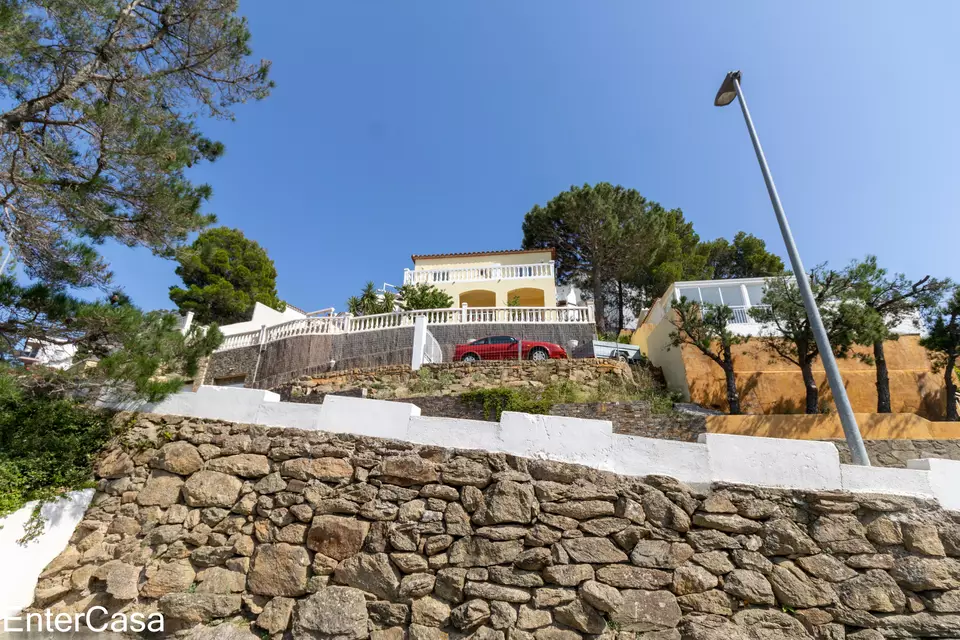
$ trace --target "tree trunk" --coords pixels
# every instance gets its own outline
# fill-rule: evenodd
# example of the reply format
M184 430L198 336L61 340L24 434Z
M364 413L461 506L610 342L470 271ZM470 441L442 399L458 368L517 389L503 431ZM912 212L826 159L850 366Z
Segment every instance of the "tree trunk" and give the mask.
M607 323L604 311L605 307L602 294L602 282L600 278L600 274L595 269L592 275L592 285L594 301L595 317L598 333L604 333L607 329Z
M741 415L740 400L736 385L736 378L732 359L731 350L729 345L723 345L723 350L724 356L723 367L726 381L726 391L730 415Z
M877 405L877 413L891 413L891 403L888 370L884 350L883 341L877 341L873 345L876 373Z
M818 388L813 375L810 360L800 366L805 389L805 414L815 414L819 413L818 400Z
M957 353L948 354L945 370L946 402L946 420L955 422L960 421L960 415L958 415L958 408L957 387L953 378L953 374L957 359Z
M618 325L617 336L618 338L624 327L624 294L622 281L617 280L617 285L618 289L617 293L618 305Z

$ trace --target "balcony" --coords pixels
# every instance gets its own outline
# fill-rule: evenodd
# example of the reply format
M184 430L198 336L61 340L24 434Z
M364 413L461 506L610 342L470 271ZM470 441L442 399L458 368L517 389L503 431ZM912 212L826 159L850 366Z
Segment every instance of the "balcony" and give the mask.
M415 270L405 269L404 276L404 284L450 284L462 282L477 282L507 280L516 280L536 278L547 278L554 279L554 263L552 262L521 265L506 265Z
M730 306L733 314L730 322L733 324L759 324L750 316L750 310L752 309L765 308L763 309L769 308L769 305L753 305L749 307L743 306Z

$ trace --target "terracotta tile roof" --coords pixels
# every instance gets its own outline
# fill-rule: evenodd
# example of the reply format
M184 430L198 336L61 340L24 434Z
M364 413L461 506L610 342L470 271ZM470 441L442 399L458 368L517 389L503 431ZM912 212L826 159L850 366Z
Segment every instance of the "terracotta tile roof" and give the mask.
M541 249L519 249L496 251L468 252L456 253L432 254L415 254L410 257L415 262L422 259L434 259L449 258L472 257L489 256L509 254L541 253L548 250L551 254L551 259L556 259L556 250L553 248L545 248Z

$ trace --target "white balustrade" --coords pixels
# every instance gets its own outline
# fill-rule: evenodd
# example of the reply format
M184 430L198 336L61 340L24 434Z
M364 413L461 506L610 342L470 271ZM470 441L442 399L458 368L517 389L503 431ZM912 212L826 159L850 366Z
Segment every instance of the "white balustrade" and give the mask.
M226 336L218 352L264 344L299 336L363 332L402 327L413 327L417 317L426 316L428 325L472 324L492 323L531 324L564 323L592 323L589 307L467 307L408 311L364 316L312 317L294 320L266 328L261 342L261 330Z
M765 309L770 307L767 305L753 305L749 306L741 305L726 305L732 310L731 324L760 324L750 315L751 309Z
M510 279L545 278L554 278L554 262L519 265L509 265L412 270L405 270L404 279L404 284L426 284L491 281Z

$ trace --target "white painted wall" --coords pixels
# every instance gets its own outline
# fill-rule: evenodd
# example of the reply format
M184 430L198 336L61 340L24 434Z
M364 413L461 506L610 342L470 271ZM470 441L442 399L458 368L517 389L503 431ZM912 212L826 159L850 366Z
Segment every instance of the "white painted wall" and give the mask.
M251 320L243 322L220 326L220 331L226 336L258 330L264 325L269 327L293 320L305 318L305 314L288 306L282 313L260 303L256 302Z
M327 395L322 406L280 402L278 395L261 390L203 387L198 392L175 394L160 404L140 407L143 411L363 435L452 448L475 449L574 463L631 476L668 475L695 486L706 487L715 482L736 483L788 489L832 490L914 496L939 500L943 507L960 511L960 462L941 460L910 461L910 469L863 468L840 464L836 448L831 443L705 433L700 442L690 443L614 434L609 421L504 412L500 422L422 417L414 404Z
M0 519L0 568L3 576L0 580L0 619L18 614L21 610L31 604L39 577L44 568L66 547L75 528L82 518L94 494L93 488L71 493L56 501L45 504L40 512L47 521L43 534L22 546L17 543L24 533L23 526L29 519L36 504L32 501L16 512Z

